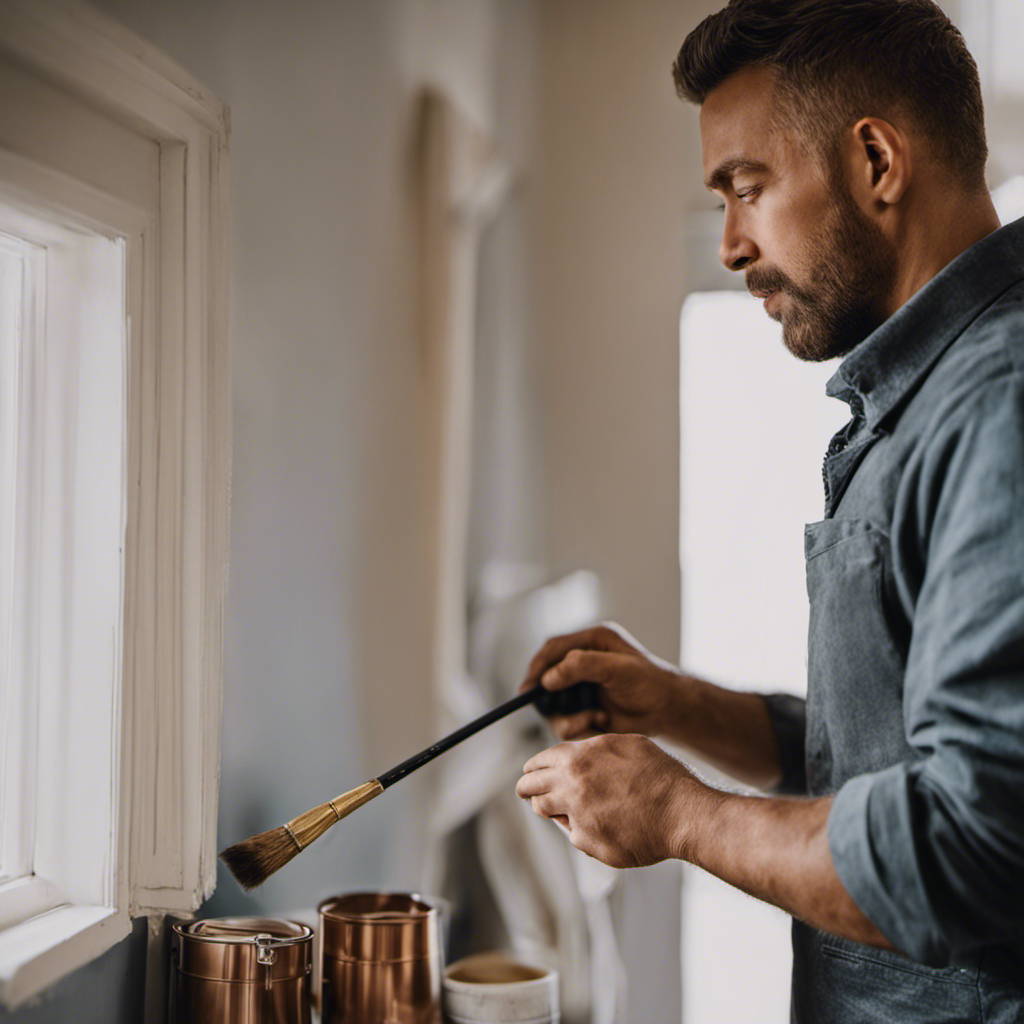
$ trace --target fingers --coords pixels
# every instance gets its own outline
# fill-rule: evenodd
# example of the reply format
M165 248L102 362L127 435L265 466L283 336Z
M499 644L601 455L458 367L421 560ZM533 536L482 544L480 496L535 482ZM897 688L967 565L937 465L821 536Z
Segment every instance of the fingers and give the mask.
M529 801L532 812L557 823L565 832L569 841L583 852L595 856L592 848L596 848L587 828L578 828L579 821L572 816L581 810L574 795L574 788L567 777L569 766L579 751L580 745L566 743L551 748L531 758L524 767L524 774L516 786L516 792L519 797Z
M555 771L547 768L528 771L518 782L516 792L519 797L530 802L531 809L540 816L556 820L569 830L569 819L562 801L552 790L557 782Z
M516 788L516 794L522 799L530 799L549 792L551 780L550 775L541 770L537 770L523 775L517 783Z
M551 794L544 794L530 798L531 810L540 816L553 819L561 819L567 826L569 818L565 813L565 808L560 806Z
M527 669L526 677L520 687L520 692L538 684L542 675L552 666L562 661L569 652L576 650L611 651L621 651L628 650L628 646L616 629L609 625L600 625L573 633L551 638L546 642L532 659Z
M568 652L562 660L545 671L541 677L541 683L547 690L560 690L583 681L607 684L636 663L634 657L625 654L574 649Z
M589 709L572 715L564 716L553 716L548 719L549 728L563 741L572 741L598 734L604 730L609 725L609 718L608 713L600 709Z
M536 772L542 769L556 767L564 763L571 750L573 745L565 743L551 747L537 753L527 761L523 768L524 774Z
M543 768L534 770L523 769L528 772L519 780L515 791L519 797L530 802L531 810L540 816L554 820L567 831L571 832L570 821L562 802L552 790L557 781L555 773L552 769Z

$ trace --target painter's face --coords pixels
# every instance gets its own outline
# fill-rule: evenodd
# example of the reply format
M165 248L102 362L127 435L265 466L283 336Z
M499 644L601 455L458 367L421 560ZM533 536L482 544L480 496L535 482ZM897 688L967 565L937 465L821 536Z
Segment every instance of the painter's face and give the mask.
M891 244L854 201L842 171L830 175L799 141L797 133L771 127L778 108L771 69L758 68L739 71L710 93L701 108L700 119L705 183L724 199L724 222L720 258L727 269L744 272L748 290L764 299L767 314L782 323L785 346L802 360L819 361L845 354L885 319L884 308L895 277L895 254Z

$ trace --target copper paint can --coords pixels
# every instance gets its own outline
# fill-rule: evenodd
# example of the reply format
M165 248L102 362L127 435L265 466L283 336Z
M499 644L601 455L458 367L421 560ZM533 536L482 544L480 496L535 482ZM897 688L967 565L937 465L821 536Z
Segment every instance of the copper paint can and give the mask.
M174 1008L172 1020L179 1024L311 1024L310 989L313 929L308 926L284 920L244 917L212 919L173 924Z
M443 969L438 910L413 895L393 893L355 893L325 899L319 906L322 948L322 1024L441 1024L441 974Z

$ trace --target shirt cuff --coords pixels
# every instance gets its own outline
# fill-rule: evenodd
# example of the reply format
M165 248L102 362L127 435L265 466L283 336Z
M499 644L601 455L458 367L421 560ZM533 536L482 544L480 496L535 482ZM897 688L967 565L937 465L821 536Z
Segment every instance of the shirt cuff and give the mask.
M914 778L912 769L905 765L897 765L879 772L855 777L845 784L835 796L828 822L828 838L833 862L842 884L859 908L894 946L915 961L931 966L942 967L950 962L951 950L934 916L923 882L924 873L919 862L912 819Z
M807 779L805 759L806 735L806 703L802 698L787 694L769 694L762 695L766 705L771 726L777 742L782 778L774 792L785 795L807 795Z

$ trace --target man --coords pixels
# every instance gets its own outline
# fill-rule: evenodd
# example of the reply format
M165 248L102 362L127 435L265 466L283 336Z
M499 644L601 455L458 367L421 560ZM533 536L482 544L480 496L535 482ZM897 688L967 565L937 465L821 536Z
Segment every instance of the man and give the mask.
M832 441L825 460L826 519L805 529L810 615L807 700L730 692L659 661L621 631L607 626L551 640L536 654L523 685L558 689L587 678L602 683L603 708L559 720L561 743L529 760L517 789L537 813L560 821L577 847L613 866L639 866L674 856L692 862L794 916L793 1018L807 1022L1024 1021L1024 221L1001 229L984 183L986 152L978 72L957 30L930 0L734 0L687 37L673 70L680 94L699 105L705 182L725 203L720 256L782 325L784 344L802 360L846 356L826 390L851 406L852 420ZM743 781L784 796L748 796L714 790L646 737L672 739Z

